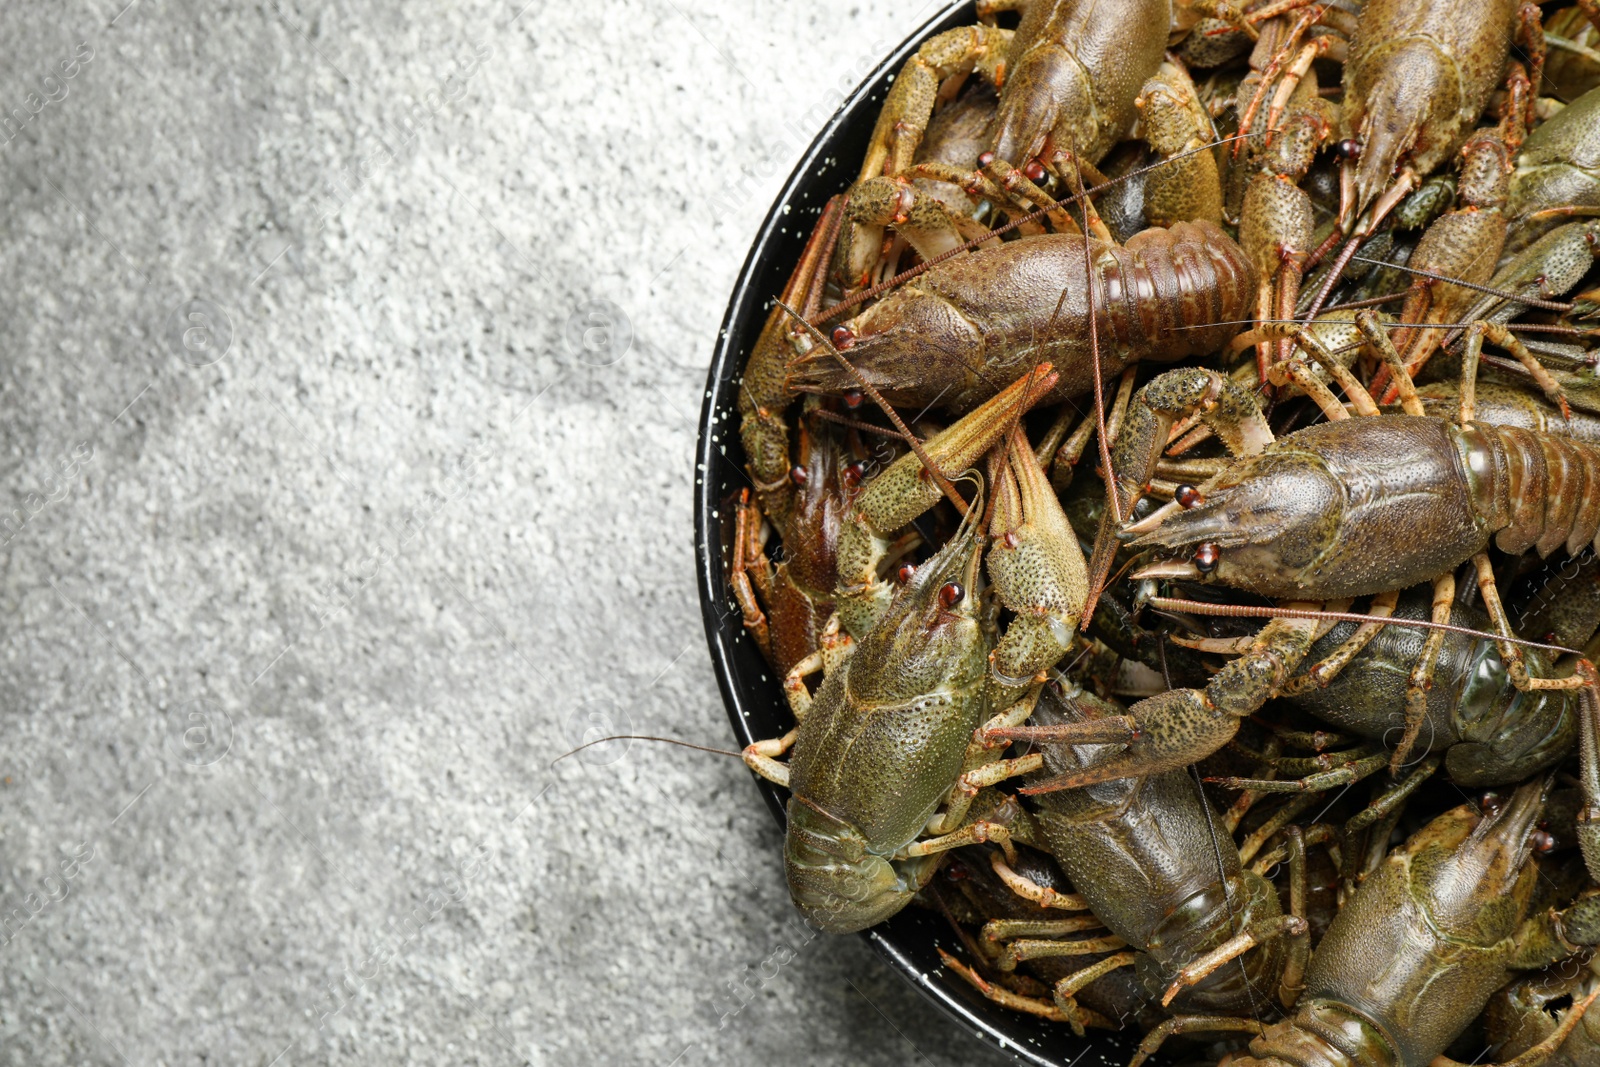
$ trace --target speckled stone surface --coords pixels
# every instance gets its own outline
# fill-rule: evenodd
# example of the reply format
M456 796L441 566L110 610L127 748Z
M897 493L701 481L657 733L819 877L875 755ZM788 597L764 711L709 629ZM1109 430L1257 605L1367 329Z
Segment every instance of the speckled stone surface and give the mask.
M15 0L0 7L0 177L0 994L0 1065L278 1064L981 1064L1007 1061L942 1018L854 937L795 942L773 824L738 762L644 743L549 763L596 728L626 728L720 745L730 737L705 650L692 576L691 454L706 363L734 275L771 197L834 97L935 9L912 0L563 4L512 0Z

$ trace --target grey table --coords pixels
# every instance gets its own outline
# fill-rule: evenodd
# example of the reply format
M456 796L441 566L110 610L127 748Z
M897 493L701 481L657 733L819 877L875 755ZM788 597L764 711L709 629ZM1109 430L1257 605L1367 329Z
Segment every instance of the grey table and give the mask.
M15 0L0 7L0 308L0 1062L7 1064L879 1064L1004 1062L948 1023L854 938L799 940L782 883L778 835L740 763L661 745L602 746L551 767L551 760L597 730L619 728L728 745L692 585L691 452L706 363L734 273L777 186L838 96L932 10L911 0L566 3L446 0Z

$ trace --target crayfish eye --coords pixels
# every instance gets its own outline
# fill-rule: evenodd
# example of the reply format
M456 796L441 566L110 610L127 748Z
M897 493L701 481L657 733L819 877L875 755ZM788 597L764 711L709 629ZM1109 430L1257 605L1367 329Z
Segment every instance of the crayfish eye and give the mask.
M847 486L853 487L860 484L865 475L865 464L860 461L853 461L845 466L843 470L843 478Z
M1540 855L1547 855L1555 851L1556 842L1553 836L1542 830L1536 830L1531 836L1533 850Z
M1219 562L1220 554L1218 546L1211 542L1204 542L1197 547L1193 560L1195 567L1203 574L1209 574L1215 571Z
M843 402L846 408L854 410L862 404L862 392L858 389L850 389L845 391L842 395Z
M832 331L831 340L835 348L842 351L851 348L855 343L856 335L850 327L841 324Z
M1029 180L1037 183L1043 180L1046 172L1042 164L1036 158L1028 163L1024 169L1024 173Z
M1335 152L1342 158L1354 161L1360 158L1361 150L1361 143L1353 137L1339 141L1335 147Z
M956 582L948 582L939 589L938 597L941 607L947 610L952 608L964 598L965 592L961 584Z
M807 470L801 466L797 465L792 467L789 473L790 480L797 486L802 486L806 484L809 476Z
M1203 496L1193 485L1185 484L1177 486L1173 497L1180 507L1188 510L1198 507L1205 502Z
M979 167L987 167L995 160L995 153L992 151L986 151L977 156L977 162Z
M916 569L914 564L907 562L901 564L897 570L897 578L903 584L909 582L915 573Z

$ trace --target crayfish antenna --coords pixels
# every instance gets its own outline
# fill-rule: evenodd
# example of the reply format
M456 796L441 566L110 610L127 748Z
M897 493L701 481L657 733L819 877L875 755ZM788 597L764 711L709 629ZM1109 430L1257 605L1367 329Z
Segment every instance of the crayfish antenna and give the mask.
M1352 255L1351 261L1399 270L1406 273L1446 283L1531 307L1560 312L1570 312L1576 308L1572 303L1533 297L1495 288L1448 275L1402 264ZM1436 326L1453 324L1430 324Z
M1342 622L1346 621L1383 626L1391 625L1456 633L1487 641L1502 642L1564 654L1582 655L1581 651L1569 648L1431 620L1397 618L1390 616L1376 616L1364 613L1215 603L1157 596L1149 598L1148 604L1158 610L1177 611L1198 615L1235 618L1274 618ZM1159 570L1164 564L1157 563L1143 568L1132 576L1135 580L1150 577L1198 577L1198 573L1169 573Z
M1083 219L1082 224L1084 235L1085 295L1089 317L1090 346L1097 440L1108 506L1114 525L1119 528L1123 522L1107 431L1098 326L1095 278L1093 268L1093 248L1090 242L1087 197L1083 192L1082 178L1078 168L1074 167L1075 181L1085 202L1081 205ZM1079 628L1087 629L1107 580L1110 565L1108 561L1092 570ZM1062 301L1067 294L1063 289Z
M622 735L611 735L587 742L562 754L551 761L549 766L553 766L563 760L591 747L619 740L644 740L668 744L714 754L728 756L743 760L742 754L734 751L705 746L676 739L649 735L624 734Z
M1115 476L1111 459L1110 444L1107 439L1102 364L1100 353L1093 259L1089 223L1089 201L1083 186L1080 168L1075 165L1073 170L1079 192L1084 236L1085 294L1089 316L1089 334L1098 444L1105 483L1107 487L1107 501L1116 524L1120 526L1123 521L1120 504L1114 491ZM1066 295L1063 290L1062 298L1058 301L1057 314Z

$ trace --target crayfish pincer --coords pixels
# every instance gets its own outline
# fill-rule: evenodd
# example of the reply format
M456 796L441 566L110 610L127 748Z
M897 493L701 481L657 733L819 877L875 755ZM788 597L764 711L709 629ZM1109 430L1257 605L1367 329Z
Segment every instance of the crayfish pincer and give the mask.
M1593 944L1600 897L1584 897L1567 910L1527 917L1539 875L1530 840L1543 803L1545 783L1536 780L1521 787L1500 806L1463 805L1436 818L1397 849L1354 893L1316 948L1293 1016L1267 1027L1250 1045L1250 1055L1231 1061L1237 1067L1426 1067L1478 1015L1494 992L1518 970L1542 967L1580 951L1573 938ZM1600 988L1570 1009L1558 1034L1563 1038L1599 993ZM1208 1021L1200 1019L1181 1029L1205 1029Z

